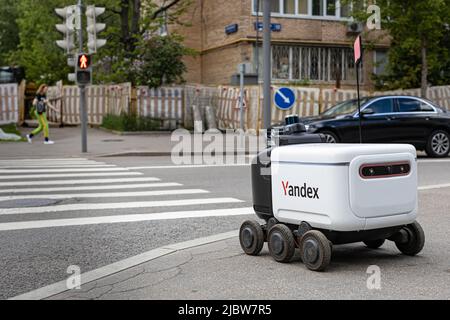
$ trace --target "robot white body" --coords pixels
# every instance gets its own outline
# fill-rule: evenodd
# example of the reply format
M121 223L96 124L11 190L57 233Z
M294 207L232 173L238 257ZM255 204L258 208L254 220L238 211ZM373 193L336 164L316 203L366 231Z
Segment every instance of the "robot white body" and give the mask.
M254 209L258 217L266 221L264 226L252 220L243 223L240 230L240 243L244 252L250 255L258 255L267 241L270 254L277 262L289 262L298 247L303 262L311 271L323 271L330 263L332 246L341 244L363 242L370 248L375 249L381 246L387 240L393 241L402 253L413 256L419 253L424 246L425 236L420 224L416 221L418 208L416 150L412 145L388 144L384 145L370 144L324 144L321 135L308 135L299 130L298 135L286 137L282 142L286 144L279 147L270 148L258 155L252 165L252 182Z
M305 221L314 228L338 231L354 231L369 230L409 224L416 220L417 212L417 176L416 151L414 147L409 145L373 145L319 144L305 144L280 147L273 150L271 155L272 171L272 190L273 212L276 219L281 222L297 225Z

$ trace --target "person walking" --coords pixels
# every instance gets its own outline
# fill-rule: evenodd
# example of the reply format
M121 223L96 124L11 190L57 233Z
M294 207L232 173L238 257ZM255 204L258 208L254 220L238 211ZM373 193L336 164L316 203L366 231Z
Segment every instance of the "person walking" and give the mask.
M55 143L49 139L49 128L47 119L46 114L48 106L52 107L48 100L46 96L48 90L48 86L46 84L42 84L37 91L35 99L33 101L33 105L35 108L34 113L34 117L38 120L39 126L30 134L26 136L29 143L33 143L32 142L33 137L40 133L42 131L44 131L44 144L50 145Z

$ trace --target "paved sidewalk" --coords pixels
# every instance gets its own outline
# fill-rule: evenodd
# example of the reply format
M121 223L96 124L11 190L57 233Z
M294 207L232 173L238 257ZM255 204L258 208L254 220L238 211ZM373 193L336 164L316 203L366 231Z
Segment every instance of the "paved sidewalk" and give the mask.
M450 245L448 241L448 232L450 224L447 214L450 205L438 200L448 198L450 189L442 189L420 192L420 221L424 228L426 236L426 244L422 253L415 257L402 256L391 241L378 250L370 250L360 243L334 247L332 261L328 271L321 273L308 271L301 262L297 252L293 261L288 264L278 264L269 256L266 244L260 257L251 257L243 254L237 237L202 246L175 252L85 285L79 290L69 291L50 298L53 299L244 299L446 299L450 299ZM377 265L381 270L381 290L369 290L367 286L368 279L371 275L366 272L371 265Z
M50 139L55 141L55 145L43 145L43 139L42 135L34 137L32 146L25 142L17 143L0 143L0 157L4 158L35 157L33 158L77 157L122 156L170 156L173 148L180 142L171 140L171 132L158 132L145 134L127 135L118 135L104 130L92 128L88 129L88 154L81 153L81 129L78 127L66 127L64 128L50 128ZM23 136L32 131L32 128L20 128ZM203 148L211 143L209 142L203 142ZM228 141L224 141L228 146L233 145ZM235 146L230 148L235 151Z

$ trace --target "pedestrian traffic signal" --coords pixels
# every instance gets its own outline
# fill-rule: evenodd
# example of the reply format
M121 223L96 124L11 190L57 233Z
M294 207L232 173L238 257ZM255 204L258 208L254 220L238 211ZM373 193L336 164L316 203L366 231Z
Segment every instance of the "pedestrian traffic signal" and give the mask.
M88 41L87 45L90 53L92 54L97 52L98 49L106 45L107 40L103 39L97 39L97 34L105 30L106 25L102 23L97 23L97 17L105 12L105 7L96 7L93 5L87 7L86 13L87 19L87 27Z
M90 68L91 64L91 57L88 55L83 53L78 55L78 70L86 70Z
M92 75L92 73L91 56L85 53L80 53L82 54L78 54L77 60L76 71L76 77L77 83L82 85L89 84L91 83Z

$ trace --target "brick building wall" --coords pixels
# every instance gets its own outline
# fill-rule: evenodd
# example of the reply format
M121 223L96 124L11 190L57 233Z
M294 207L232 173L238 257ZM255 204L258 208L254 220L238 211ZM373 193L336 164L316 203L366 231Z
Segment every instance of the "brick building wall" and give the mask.
M256 16L252 14L252 0L193 0L192 6L186 14L182 17L182 21L187 22L192 26L186 27L176 27L177 31L185 37L185 44L199 52L199 56L185 59L188 71L185 77L188 82L192 83L215 84L229 84L232 75L237 73L237 64L248 61L256 64L254 51L256 36L254 25L256 21ZM332 21L321 19L310 19L283 17L273 14L272 23L278 23L282 25L282 32L272 32L272 40L274 45L288 45L345 47L350 48L356 35L347 33L347 26L345 21ZM372 87L370 76L374 67L372 51L365 51L364 87ZM380 37L381 32L373 32L368 36L372 39L377 39L375 48L389 48L389 37ZM238 24L239 28L238 32L229 35L225 34L225 27L232 24ZM332 82L328 81L322 84L332 86Z

